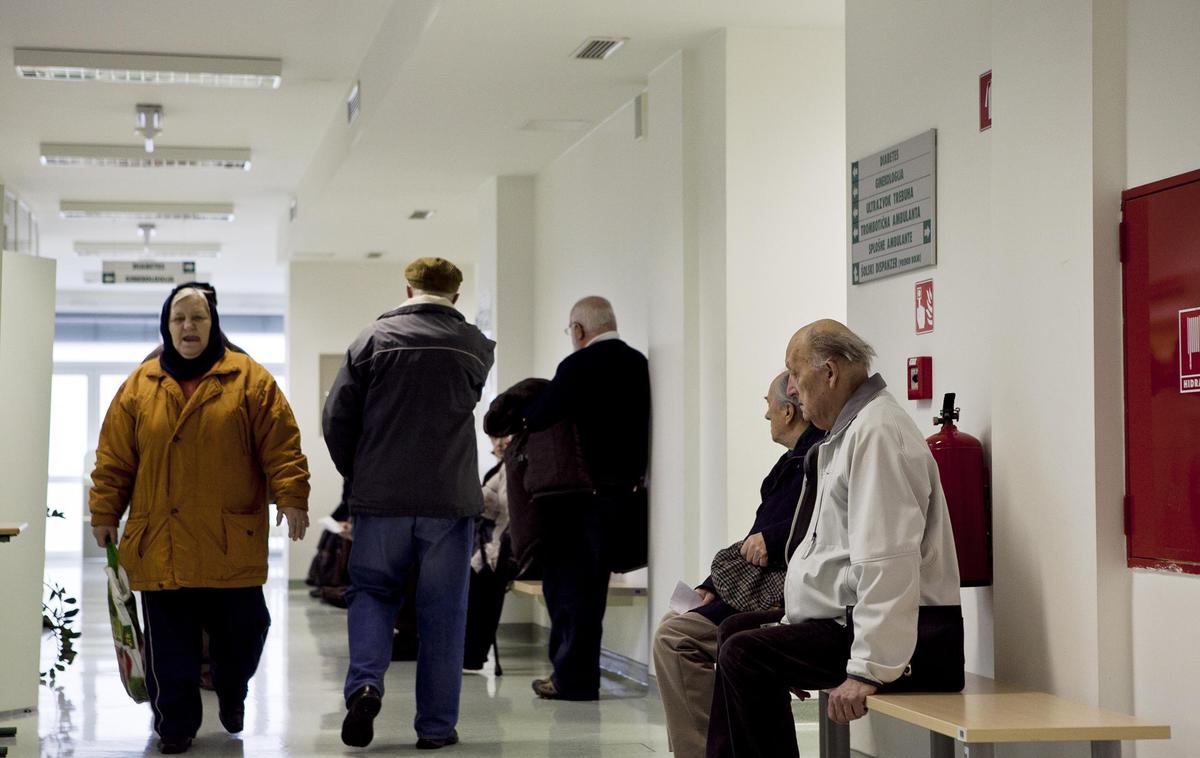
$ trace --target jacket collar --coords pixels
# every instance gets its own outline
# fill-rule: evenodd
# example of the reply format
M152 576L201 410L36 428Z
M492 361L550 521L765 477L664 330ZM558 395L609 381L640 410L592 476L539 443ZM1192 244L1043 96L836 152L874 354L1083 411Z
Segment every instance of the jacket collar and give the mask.
M452 317L465 322L465 317L454 305L445 305L430 302L420 303L414 303L409 302L379 316L377 320L381 320L399 315L429 313L436 313Z
M236 363L232 356L236 353L227 349L225 353L205 374L197 378L201 379L210 376L220 376L239 372L241 368ZM169 376L162 368L156 357L150 361L146 361L149 365L146 372L148 378L160 379Z
M886 388L886 383L880 374L876 373L863 382L850 397L840 412L828 436L832 437L842 432L848 427L867 404Z

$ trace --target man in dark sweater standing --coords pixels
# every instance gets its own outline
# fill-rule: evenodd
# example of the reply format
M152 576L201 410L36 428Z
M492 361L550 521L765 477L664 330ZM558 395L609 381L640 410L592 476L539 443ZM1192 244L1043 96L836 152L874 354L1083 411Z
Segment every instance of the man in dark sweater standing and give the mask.
M551 383L524 411L527 427L537 432L565 418L574 422L586 468L595 491L560 496L561 501L546 509L543 591L551 622L549 655L554 671L548 679L535 679L531 685L540 698L595 701L599 695L599 657L609 578L613 568L627 568L615 554L618 546L633 541L644 544L648 525L636 503L644 503L649 444L650 386L646 357L621 340L611 304L601 296L581 298L571 309L567 332L575 352L561 362ZM630 513L638 513L641 523L629 523Z
M338 471L352 482L349 506L353 521L354 544L349 561L348 622L350 664L344 691L348 712L342 726L343 743L363 747L373 740L373 719L380 712L384 675L391 658L393 626L404 595L406 573L418 568L417 607L419 634L416 687L418 749L433 749L456 743L473 521L482 509L473 414L492 363L495 345L454 308L463 274L452 263L440 258L421 258L406 267L408 300L367 327L350 346L326 402L323 417L324 438Z

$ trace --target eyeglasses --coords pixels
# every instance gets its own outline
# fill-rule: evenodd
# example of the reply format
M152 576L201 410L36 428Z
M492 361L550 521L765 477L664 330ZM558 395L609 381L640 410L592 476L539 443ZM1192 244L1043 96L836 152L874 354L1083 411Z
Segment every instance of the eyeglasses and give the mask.
M583 326L578 322L571 322L567 327L563 329L563 333L568 336L572 336L573 329L575 325Z

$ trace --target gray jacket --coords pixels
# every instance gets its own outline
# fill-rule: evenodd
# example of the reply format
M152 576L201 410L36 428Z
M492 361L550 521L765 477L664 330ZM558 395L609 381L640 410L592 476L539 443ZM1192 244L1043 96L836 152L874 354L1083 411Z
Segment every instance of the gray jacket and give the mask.
M452 307L429 303L406 304L383 315L364 330L350 346L323 409L323 430L326 444L339 473L351 480L349 502L352 515L452 518L477 515L483 507L478 477L477 450L473 411L493 362L494 344Z

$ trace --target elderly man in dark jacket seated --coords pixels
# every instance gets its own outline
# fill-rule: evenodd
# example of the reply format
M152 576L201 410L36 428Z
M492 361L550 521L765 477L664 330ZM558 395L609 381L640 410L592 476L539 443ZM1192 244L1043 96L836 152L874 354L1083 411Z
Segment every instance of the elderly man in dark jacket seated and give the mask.
M796 398L787 394L788 375L785 371L772 381L765 398L771 438L787 449L761 483L761 501L747 538L719 553L714 560L714 573L725 562L743 561L746 569L735 566L730 577L723 579L710 576L696 589L701 604L687 612L667 611L654 636L653 651L658 683L666 715L668 732L672 750L682 756L703 756L715 679L714 667L717 653L718 627L723 620L737 613L776 605L782 614L782 587L790 534L795 520L798 534L803 534L811 515L811 506L796 513L805 477L805 455L825 434L803 418ZM728 597L723 597L718 585L724 588Z

